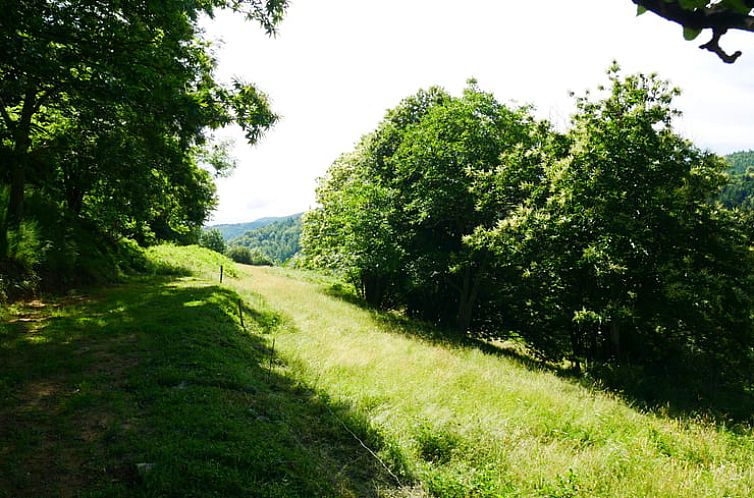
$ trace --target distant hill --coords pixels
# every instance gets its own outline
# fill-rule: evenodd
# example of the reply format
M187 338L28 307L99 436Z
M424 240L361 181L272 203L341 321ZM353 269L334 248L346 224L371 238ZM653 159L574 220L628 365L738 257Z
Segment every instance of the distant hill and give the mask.
M302 213L283 218L280 218L273 222L247 232L240 236L230 240L229 245L237 245L259 250L264 254L277 263L283 263L299 252L302 223Z
M724 157L730 165L730 174L744 174L749 170L754 168L754 151L749 150L747 151L741 151L730 154Z
M226 242L239 237L249 231L257 229L271 224L280 221L295 217L299 217L304 213L298 213L293 215L281 217L265 217L249 222L230 224L221 224L211 225L206 228L213 228L219 230Z
M754 209L754 151L741 151L733 153L725 157L730 166L729 172L730 176L729 183L723 187L719 197L720 201L727 207L738 207L746 209Z

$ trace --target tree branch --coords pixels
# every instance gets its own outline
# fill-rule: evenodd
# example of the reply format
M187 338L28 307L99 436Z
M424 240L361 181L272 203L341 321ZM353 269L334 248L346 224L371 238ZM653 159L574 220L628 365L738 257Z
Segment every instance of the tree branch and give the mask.
M677 0L631 0L636 4L668 20L679 24L685 28L695 30L712 29L713 35L711 40L699 47L717 54L725 63L734 63L741 54L740 50L728 55L719 45L720 38L730 29L754 32L754 16L716 4L705 8L689 9L684 7ZM750 9L754 8L754 0L743 0L743 4Z
M719 45L720 37L725 34L728 30L714 30L712 39L710 41L700 46L699 48L708 50L718 55L718 57L726 63L734 63L743 53L739 50L732 54L727 54Z

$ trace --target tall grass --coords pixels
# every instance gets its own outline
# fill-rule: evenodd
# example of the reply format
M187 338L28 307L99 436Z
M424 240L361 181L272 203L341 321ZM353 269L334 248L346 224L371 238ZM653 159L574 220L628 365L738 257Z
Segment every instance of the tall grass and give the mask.
M420 493L441 497L498 496L574 497L579 496L629 497L750 497L754 492L754 436L750 427L718 425L702 418L671 418L659 412L643 412L614 395L588 388L505 355L427 338L432 332L385 314L366 310L338 298L311 278L295 279L292 270L250 268L235 285L246 295L261 294L271 307L289 317L287 327L276 337L276 345L288 365L283 373L315 387L322 396L352 406L380 436L379 454L409 481L416 479Z

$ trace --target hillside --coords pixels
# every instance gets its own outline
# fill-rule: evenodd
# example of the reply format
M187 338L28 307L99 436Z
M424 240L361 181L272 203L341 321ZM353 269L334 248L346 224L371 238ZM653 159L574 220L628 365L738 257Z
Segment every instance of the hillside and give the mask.
M213 228L219 230L226 242L230 241L245 234L246 232L258 229L277 222L301 215L300 213L294 215L279 217L265 217L249 222L229 224L217 224L208 226L207 228Z
M754 486L754 439L749 398L732 398L725 420L697 405L687 408L668 397L647 406L627 387L620 396L599 388L599 384L534 360L516 345L494 345L440 335L438 331L393 313L376 312L359 306L343 285L316 275L277 268L235 267L219 255L192 247L164 246L149 250L157 276L137 278L122 285L44 302L36 301L2 311L0 326L0 420L14 420L0 427L0 496L87 496L110 497L184 496L355 497L628 497L749 496ZM232 270L222 286L216 281L219 262ZM674 384L667 392L680 393L685 386Z
M754 208L754 151L740 151L724 157L730 165L729 173L730 177L728 184L723 187L719 197L722 203L727 207L739 207L749 209Z
M750 150L746 151L740 151L724 156L730 165L730 172L733 174L742 174L753 168L754 168L754 151Z
M228 244L242 246L251 249L257 249L272 260L278 263L285 262L296 254L300 249L300 241L302 226L302 214L298 214L283 218L264 226L247 232L242 235L231 240Z

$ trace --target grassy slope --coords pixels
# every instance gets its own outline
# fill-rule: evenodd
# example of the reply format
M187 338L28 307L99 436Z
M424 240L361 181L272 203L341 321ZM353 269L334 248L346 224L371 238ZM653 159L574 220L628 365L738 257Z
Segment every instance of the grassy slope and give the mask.
M353 406L382 438L378 441L381 456L406 478L420 481L416 494L426 491L439 496L542 496L549 497L596 496L632 497L751 496L754 491L754 436L750 428L727 428L696 420L672 418L642 412L607 394L597 393L544 371L531 369L507 357L419 338L421 329L357 307L335 297L323 286L310 279L292 279L289 270L249 268L250 277L235 284L249 300L258 292L274 308L290 318L288 324L277 332L276 344L288 367L278 369L281 375L315 386L323 397Z
M30 303L0 312L0 497L33 496L445 496L531 496L554 497L597 496L751 496L754 488L754 436L749 428L726 429L697 420L676 419L640 412L620 400L588 389L504 356L422 338L432 333L394 316L370 312L338 298L330 286L313 276L281 269L235 268L226 259L196 248L161 247L149 251L156 268L174 278L153 277L54 301ZM374 459L354 436L379 453L401 484ZM245 330L239 323L237 290L244 299ZM215 284L220 263L230 277L223 286Z
M0 497L91 496L263 496L267 497L368 496L387 479L386 474L329 413L337 409L358 433L362 427L346 408L331 407L294 380L269 371L270 360L280 362L270 351L266 336L280 321L277 316L262 309L245 306L245 330L238 321L238 296L228 288L203 279L153 277L58 300L28 303L8 311L0 326ZM215 269L221 261L233 273L230 263L198 248L157 248L150 254L167 273L186 273L189 268L217 279Z

